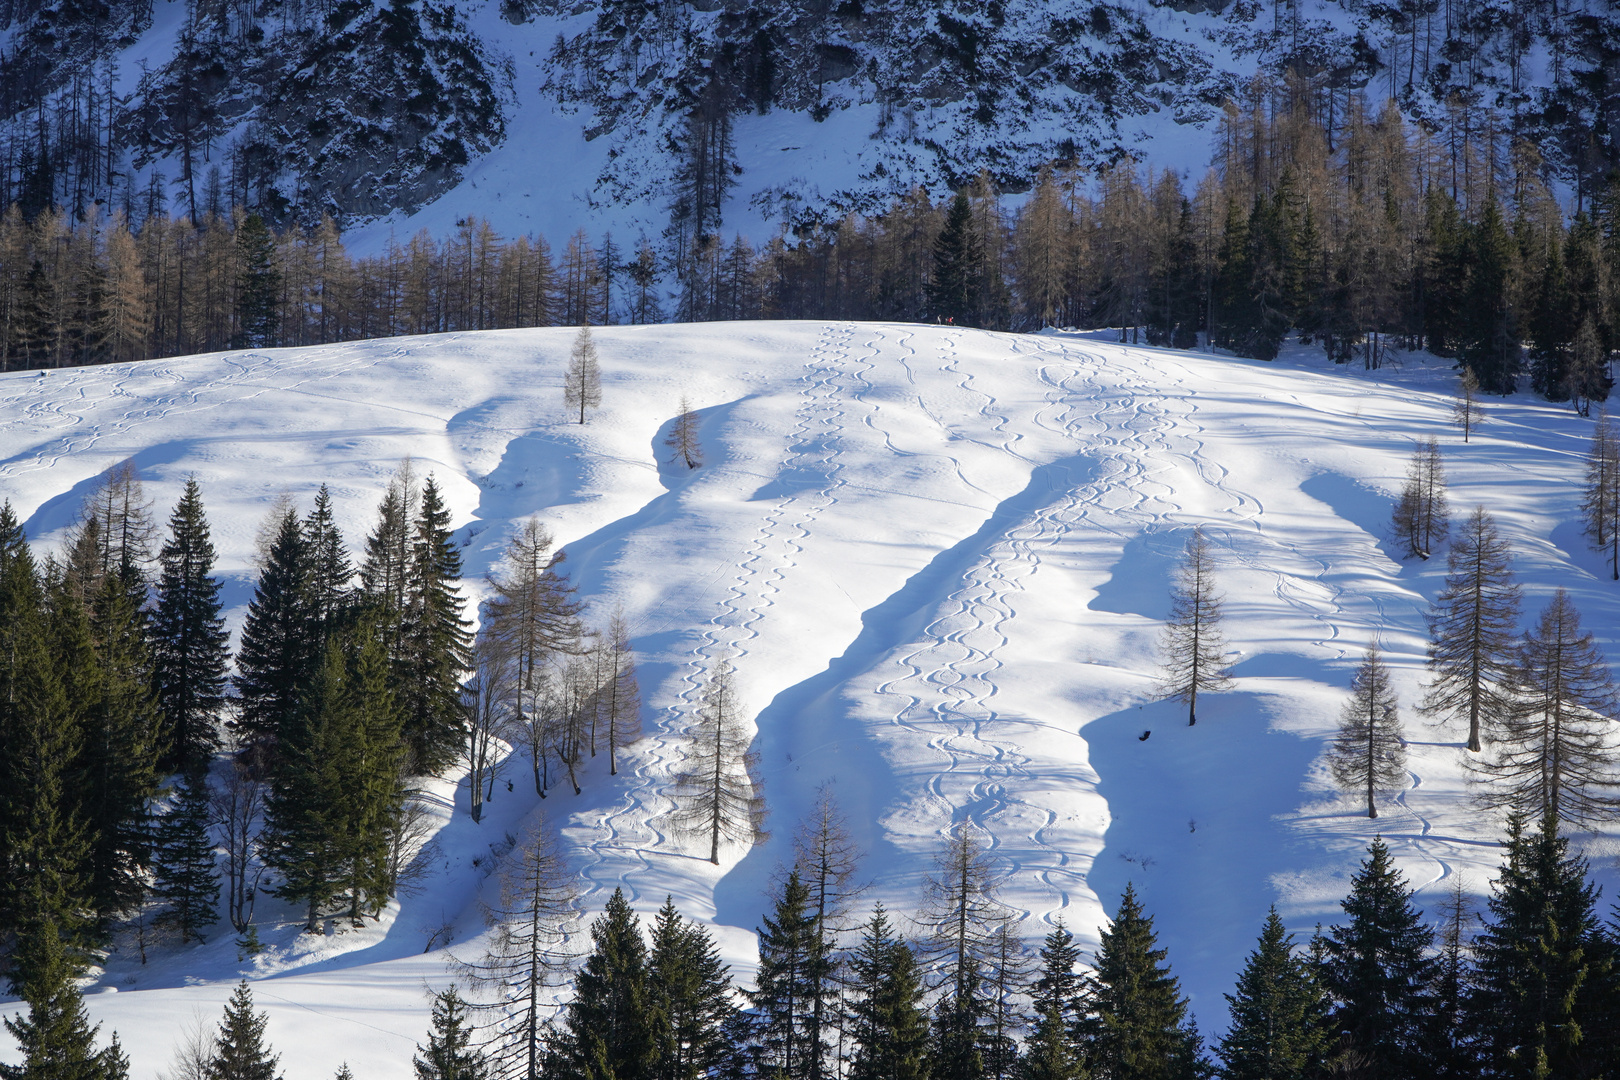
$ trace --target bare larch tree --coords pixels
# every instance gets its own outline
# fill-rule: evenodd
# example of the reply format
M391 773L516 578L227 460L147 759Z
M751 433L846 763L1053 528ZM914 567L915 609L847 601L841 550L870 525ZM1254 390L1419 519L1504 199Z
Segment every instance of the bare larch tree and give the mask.
M1607 553L1613 580L1620 580L1620 441L1607 414L1601 414L1595 424L1587 460L1586 488L1582 505L1585 518L1585 532L1594 549Z
M1426 560L1448 538L1449 512L1443 463L1438 440L1432 437L1416 448L1409 464L1406 481L1395 507L1392 525L1395 540L1403 552L1403 558L1417 557Z
M1465 367L1459 381L1453 404L1453 422L1463 431L1465 443L1469 441L1472 431L1483 421L1483 409L1479 400L1479 383L1472 367Z
M729 659L721 658L711 671L704 689L702 703L690 726L687 758L674 779L676 807L673 820L680 834L709 839L709 861L718 865L721 839L755 844L765 837L762 828L765 808L754 773L758 759L749 749L751 740L733 686L734 672Z
M1420 707L1424 713L1468 720L1468 750L1480 752L1485 732L1495 730L1503 721L1512 703L1510 690L1515 665L1515 638L1520 609L1519 590L1513 579L1510 548L1482 506L1476 506L1448 553L1447 577L1427 616L1430 635L1428 663L1432 678Z
M583 325L572 346L569 366L564 376L565 403L570 410L577 409L579 425L586 423L586 408L600 408L601 400L600 372L596 348L588 325Z
M664 444L673 450L673 460L683 461L689 469L694 469L702 464L702 454L698 439L698 418L691 405L689 400L684 394L680 400L679 413Z
M1164 672L1158 688L1159 697L1187 702L1189 726L1196 724L1196 704L1199 693L1221 691L1231 686L1226 659L1227 646L1220 629L1223 599L1216 590L1211 546L1199 526L1189 540L1172 589L1171 614L1162 635L1161 647L1164 658Z
M1558 589L1533 631L1527 631L1520 648L1514 701L1493 756L1480 771L1489 782L1482 786L1481 801L1490 806L1508 808L1536 819L1574 826L1590 825L1612 813L1616 805L1615 749L1611 736L1617 704L1609 668L1591 633L1581 631L1579 615L1564 589Z
M1398 701L1377 644L1369 645L1352 683L1350 698L1343 707L1338 733L1329 751L1329 765L1334 778L1341 788L1365 794L1368 818L1377 818L1377 794L1403 786L1406 777L1404 736L1398 710Z

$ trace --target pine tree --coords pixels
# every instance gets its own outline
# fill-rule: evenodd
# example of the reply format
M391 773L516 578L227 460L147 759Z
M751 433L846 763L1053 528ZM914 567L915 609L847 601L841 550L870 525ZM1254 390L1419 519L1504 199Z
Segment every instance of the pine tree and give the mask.
M1200 1041L1187 1016L1187 1004L1166 961L1167 952L1157 945L1151 917L1145 914L1133 886L1128 885L1110 929L1103 931L1093 977L1092 1012L1085 1023L1088 1063L1093 1075L1118 1080L1191 1080L1200 1073Z
M565 403L569 409L578 411L578 423L583 425L586 421L586 409L601 407L601 389L600 370L596 348L588 324L582 325L571 349L570 363L564 377Z
M253 743L266 751L284 737L297 721L302 697L310 674L317 669L325 644L314 631L315 615L308 587L311 559L306 538L294 512L289 508L279 518L242 631L236 685L240 702L240 727Z
M1596 1077L1612 1062L1604 1045L1606 1027L1613 1023L1608 997L1614 966L1614 946L1602 929L1597 913L1598 890L1588 880L1586 859L1568 854L1568 841L1558 834L1555 819L1545 817L1536 833L1526 836L1521 817L1510 821L1507 858L1489 901L1490 917L1475 941L1475 985L1468 1001L1469 1025L1489 1075L1507 1077Z
M1330 1003L1329 1032L1339 1056L1352 1056L1369 1075L1415 1075L1422 1072L1434 1009L1431 994L1435 963L1428 956L1433 934L1411 903L1412 894L1381 838L1375 838L1342 906L1348 923L1334 926L1318 942L1321 958L1318 976Z
M649 989L646 946L639 921L618 888L590 929L593 948L575 979L575 994L563 1019L562 1052L569 1073L585 1080L652 1080L659 1048Z
M163 727L161 767L170 773L203 767L219 748L218 723L227 678L228 642L219 594L220 581L212 576L215 554L197 480L188 478L184 493L169 519L170 536L160 555L161 572L156 587L157 600L151 624L153 676Z
M698 437L700 419L691 406L689 398L684 393L679 402L678 413L664 444L673 450L673 461L684 462L690 470L702 465L702 452Z
M1417 447L1409 464L1407 478L1393 513L1393 532L1405 558L1418 557L1427 560L1435 549L1447 539L1449 528L1449 511L1445 491L1445 478L1438 441L1432 437Z
M25 1058L21 1065L0 1064L0 1080L126 1080L129 1066L114 1035L110 1045L99 1052L93 1048L98 1027L90 1025L74 980L76 972L53 923L45 920L25 935L18 946L19 956L33 975L20 994L29 1006L26 1016L5 1019L4 1025Z
M1378 817L1376 795L1404 784L1406 778L1404 736L1398 712L1397 699L1376 641L1369 645L1351 687L1351 697L1342 710L1339 732L1329 752L1329 765L1335 780L1344 790L1364 793L1369 819Z
M849 963L855 1000L850 1009L850 1039L853 1045L847 1080L928 1080L928 1017L923 1005L924 990L922 974L912 947L893 932L882 904L876 906ZM1042 1077L1037 1080L1076 1080L1072 1077Z
M1487 805L1509 807L1561 825L1600 821L1617 803L1612 791L1620 782L1615 773L1615 747L1609 731L1620 708L1607 664L1590 631L1582 633L1579 614L1561 588L1542 614L1535 630L1526 632L1519 651L1514 702L1506 717L1496 755L1483 765L1483 775L1491 780L1480 796Z
M207 1065L207 1080L282 1080L277 1071L280 1056L273 1053L265 1040L268 1017L255 1011L251 991L245 978L239 984L225 1008L223 1017L219 1024L214 1053Z
M412 773L437 774L455 758L464 736L460 704L461 677L472 667L470 623L462 615L465 600L459 588L462 566L459 547L455 544L448 509L444 506L434 478L430 476L422 489L406 592L407 629L404 640L404 663L398 682Z
M653 925L647 968L647 986L650 1008L656 1031L657 1048L652 1075L657 1080L698 1080L718 1074L733 1051L727 1040L727 1030L738 1011L732 1000L731 977L708 930L683 918L668 897Z
M826 955L818 955L810 893L796 868L789 875L773 905L772 915L764 918L758 931L759 961L755 988L749 995L754 1008L761 1071L782 1080L807 1080L814 1060L825 1049L809 1041L808 1027L814 983L811 972L826 961Z
M1479 383L1472 368L1464 366L1453 403L1453 422L1463 431L1465 443L1469 441L1471 434L1483 421L1483 409L1479 402Z
M1311 966L1295 953L1293 941L1273 907L1270 911L1257 944L1239 976L1234 993L1226 995L1231 1014L1231 1025L1219 1048L1223 1080L1308 1080L1321 1072L1329 1055L1326 1021L1326 1003Z
M1161 645L1165 670L1158 689L1159 697L1187 702L1189 726L1196 724L1196 705L1198 693L1223 691L1231 686L1225 656L1226 644L1221 633L1222 599L1216 591L1212 552L1200 526L1195 529L1187 544L1185 556L1172 589L1170 617L1164 629Z
M196 768L183 777L173 805L157 824L154 864L154 895L166 904L162 919L180 933L182 943L205 940L201 931L215 922L218 916L219 884L215 847L209 830L212 819L211 794L206 773Z
M709 860L718 866L721 839L753 844L763 839L764 802L754 772L756 762L733 685L733 670L729 660L721 658L708 677L701 705L689 729L691 744L684 765L674 778L677 808L674 815L677 830L690 837L701 837L709 842Z
M1585 517L1585 532L1593 547L1601 552L1607 549L1612 578L1620 581L1620 439L1616 435L1609 417L1605 413L1600 415L1594 426L1591 446L1588 454L1586 485L1582 506Z
M1495 731L1505 720L1511 705L1514 633L1519 613L1519 588L1513 581L1510 546L1498 536L1494 523L1482 506L1477 506L1449 551L1446 582L1427 616L1429 631L1428 664L1433 680L1428 686L1421 707L1424 713L1468 720L1468 750L1480 752L1485 730Z
M427 1047L418 1046L413 1062L417 1080L487 1080L490 1071L480 1051L472 1045L473 1032L468 1022L466 1006L454 986L435 995L432 1010L432 1026Z

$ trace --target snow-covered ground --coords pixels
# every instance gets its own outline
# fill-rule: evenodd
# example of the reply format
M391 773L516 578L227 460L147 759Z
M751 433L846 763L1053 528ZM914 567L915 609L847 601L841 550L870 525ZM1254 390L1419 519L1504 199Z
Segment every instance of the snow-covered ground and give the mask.
M1459 873L1483 895L1497 855L1498 822L1469 804L1457 730L1438 730L1417 715L1428 602L1440 587L1444 562L1400 563L1385 538L1389 510L1415 440L1440 437L1457 512L1485 503L1516 548L1529 619L1562 584L1612 655L1620 595L1581 536L1578 508L1590 421L1523 396L1487 404L1488 420L1468 446L1448 423L1453 377L1439 361L1371 374L1332 366L1305 350L1272 364L1114 344L1109 334L1020 336L900 324L752 323L598 329L604 406L583 426L567 422L560 386L573 329L503 331L204 356L91 369L0 375L0 486L40 545L53 545L102 470L133 457L162 517L191 473L202 482L236 626L251 591L253 537L268 507L285 491L304 509L327 482L351 548L360 545L390 473L407 454L445 488L476 583L521 520L537 513L568 551L567 568L598 619L622 603L640 660L647 735L612 779L601 757L585 768L583 795L545 801L595 911L617 885L646 913L672 894L684 912L713 923L734 969L746 978L765 886L818 788L829 783L866 850L872 898L909 911L949 825L967 818L987 829L1006 875L1002 892L1032 943L1060 916L1089 944L1128 879L1142 891L1206 1034L1225 1027L1225 992L1273 901L1301 935L1329 920L1375 827L1431 906ZM311 940L272 899L259 904L267 952L243 963L225 930L193 950L114 955L89 1002L93 1017L120 1032L141 1078L164 1068L181 1027L199 1012L210 1024L237 977L250 976L290 1078L329 1076L346 1059L360 1079L402 1074L428 1023L425 989L448 981L443 938L476 949L479 895L503 838L537 812L518 766L478 826L466 814L466 787L445 783L435 872L373 927ZM734 656L742 699L755 715L772 839L712 866L668 837L666 788L703 672L722 654ZM1362 649L1376 634L1386 647L1406 709L1411 781L1375 824L1329 787L1320 757ZM1215 541L1237 687L1202 704L1198 726L1151 695L1170 575L1195 524ZM683 392L701 412L705 466L692 472L668 464L664 440ZM1600 880L1613 884L1617 845L1609 835L1585 838Z

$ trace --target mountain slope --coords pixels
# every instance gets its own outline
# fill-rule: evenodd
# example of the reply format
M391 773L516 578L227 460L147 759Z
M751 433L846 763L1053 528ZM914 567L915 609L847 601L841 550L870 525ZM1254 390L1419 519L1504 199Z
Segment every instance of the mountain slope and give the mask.
M1013 336L918 325L773 323L599 329L604 407L584 426L567 422L560 385L573 330L500 331L0 376L0 485L38 542L54 542L101 470L132 456L161 514L195 472L212 518L235 626L251 590L253 533L280 491L304 505L325 481L351 547L360 544L388 476L403 456L441 480L475 584L519 521L537 513L569 553L566 568L599 619L622 603L641 665L647 735L610 779L600 758L587 766L582 796L553 795L544 810L585 882L587 910L620 885L645 914L671 893L684 911L714 923L733 969L747 972L765 884L820 786L830 783L867 851L874 899L911 911L944 830L964 818L986 828L1026 939L1060 916L1089 944L1128 879L1141 890L1206 1033L1225 1026L1222 997L1272 901L1297 930L1331 919L1375 825L1431 907L1458 873L1481 895L1497 854L1498 823L1467 802L1458 731L1436 730L1411 712L1423 677L1424 614L1444 565L1398 563L1382 536L1414 440L1436 434L1444 445L1454 508L1488 505L1516 549L1530 617L1564 584L1612 656L1620 602L1579 533L1579 477L1590 423L1563 409L1516 399L1488 404L1487 424L1466 447L1447 425L1452 375L1438 364L1363 375L1303 355L1274 364L1126 346L1088 335ZM346 1056L360 1077L403 1069L428 1015L421 983L446 980L444 941L476 948L479 893L503 843L539 806L516 765L480 827L467 818L465 788L447 780L433 872L374 927L315 940L297 935L298 914L261 901L265 954L240 963L226 930L206 945L137 964L127 948L111 960L91 1015L120 1032L142 1077L158 1070L192 1005L214 1012L239 973L253 974L290 1076L327 1074ZM666 787L703 672L729 654L757 734L773 839L711 867L668 837ZM1199 726L1151 696L1169 576L1192 526L1213 539L1236 660L1236 689L1201 703ZM1320 755L1363 647L1380 634L1406 708L1412 781L1374 824L1327 786ZM669 464L662 444L682 392L699 408L707 464L692 472ZM1616 845L1608 834L1587 839L1603 876Z

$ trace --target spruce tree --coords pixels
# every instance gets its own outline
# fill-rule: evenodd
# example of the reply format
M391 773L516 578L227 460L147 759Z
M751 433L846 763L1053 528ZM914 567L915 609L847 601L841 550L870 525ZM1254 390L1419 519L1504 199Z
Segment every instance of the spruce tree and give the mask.
M328 487L324 483L317 491L312 509L302 524L308 558L306 585L314 633L324 638L336 633L346 620L352 600L351 590L355 571L334 518Z
M649 988L646 946L638 919L620 889L616 888L604 911L591 925L592 950L576 977L574 998L567 1009L563 1023L563 1054L569 1074L587 1080L653 1080L659 1047Z
M267 752L295 726L309 676L318 668L325 643L315 631L316 619L309 588L311 558L306 537L294 512L288 508L279 521L242 629L236 683L240 704L240 724L248 739Z
M157 742L160 719L152 689L151 668L145 646L144 623L130 593L116 574L104 577L91 625L97 662L96 699L86 715L85 736L77 769L82 812L91 842L88 887L102 925L139 904L144 897L151 854L151 801L158 791Z
M1415 1075L1422 1071L1434 1011L1431 990L1435 965L1428 955L1433 935L1411 903L1412 894L1381 838L1375 838L1342 906L1348 922L1332 927L1320 940L1319 978L1330 1003L1329 1031L1336 1053L1352 1055L1370 1075Z
M727 1042L727 1030L738 1011L732 1000L731 977L708 930L679 916L671 898L667 898L654 923L647 966L647 988L657 1045L653 1073L654 1080L697 1080L718 1074L733 1051Z
M1519 368L1520 344L1518 322L1512 295L1513 254L1512 241L1502 219L1500 208L1494 199L1489 200L1477 225L1473 227L1469 245L1466 293L1460 306L1463 362L1474 370L1483 391L1505 396L1513 392Z
M209 832L213 814L207 774L194 768L181 780L171 809L157 821L154 864L154 895L166 905L160 918L179 932L182 943L205 940L202 931L217 920L220 887L214 842Z
M268 1017L254 1010L252 993L245 978L239 984L226 1006L218 1028L213 1054L206 1065L207 1080L282 1080L276 1071L280 1056L273 1053L265 1038Z
M1064 923L1060 920L1045 937L1040 953L1039 973L1031 988L1033 1019L1020 1073L1024 1080L1079 1080L1083 1067L1083 1053L1077 1037L1089 1012L1084 978L1079 974L1080 952Z
M448 509L444 505L434 478L430 476L423 488L415 527L406 593L403 662L398 681L412 773L436 774L454 760L464 736L460 697L461 679L472 667L470 623L462 616L465 601L459 587L462 569L460 550L453 538Z
M937 322L963 326L974 326L973 315L979 309L985 284L982 279L983 243L975 224L971 202L966 193L959 192L952 201L943 226L934 244L931 276L927 288L929 310Z
M1364 795L1368 818L1378 817L1376 795L1402 786L1406 778L1404 735L1398 712L1398 702L1376 642L1370 643L1352 684L1350 698L1343 707L1339 731L1328 753L1329 765L1335 780L1342 789Z
M1491 783L1481 788L1480 797L1487 805L1507 807L1561 824L1588 824L1605 818L1617 804L1615 789L1620 786L1611 718L1620 713L1620 706L1606 661L1591 632L1582 632L1579 614L1564 589L1558 589L1533 630L1525 633L1519 654L1514 697L1493 758L1483 764L1482 773Z
M849 962L854 1003L850 1006L849 1032L852 1048L847 1080L928 1080L929 1018L923 1004L924 988L921 970L912 947L894 932L880 903L863 929L861 939ZM1075 1080L1071 1077L1042 1077L1037 1080Z
M487 1080L490 1074L488 1065L480 1051L472 1044L473 1030L468 1021L467 1008L455 988L451 987L434 995L432 1010L432 1028L426 1048L419 1044L413 1062L417 1080Z
M1513 579L1510 547L1497 533L1495 524L1482 506L1477 506L1448 552L1448 566L1444 587L1435 599L1427 618L1429 630L1428 664L1432 677L1421 706L1424 713L1468 720L1468 750L1479 752L1486 731L1493 732L1504 722L1511 706L1511 687L1514 674L1513 639L1519 613L1519 590Z
M1474 987L1468 1001L1469 1026L1488 1075L1507 1077L1597 1077L1613 1062L1609 1048L1614 967L1614 945L1602 929L1597 912L1598 890L1588 880L1586 859L1569 854L1567 839L1559 835L1555 819L1543 818L1537 831L1526 836L1521 817L1510 821L1506 860L1489 901L1490 916L1475 941Z
M791 871L773 905L772 914L764 918L758 932L759 963L755 989L749 995L754 1007L761 1069L783 1080L805 1080L810 1074L813 1058L825 1049L809 1043L808 1026L814 984L810 973L827 959L817 955L816 928L810 893L796 868Z
M237 348L261 348L275 345L281 275L277 264L274 238L260 214L249 213L236 231L235 247L238 270L236 278L236 328L231 344Z
M1172 587L1172 609L1160 642L1165 668L1158 690L1159 697L1187 702L1189 727L1195 724L1198 693L1220 691L1231 687L1225 655L1226 644L1221 633L1222 599L1215 587L1213 554L1200 526L1195 529L1187 544L1185 556Z
M75 981L76 965L70 960L53 923L46 921L36 924L19 942L18 957L33 974L21 993L29 1008L25 1016L5 1019L4 1026L24 1055L22 1065L0 1064L0 1080L127 1080L128 1064L114 1035L110 1046L98 1052L93 1048L98 1027L89 1024Z
M1151 917L1145 914L1133 887L1128 884L1111 927L1102 934L1093 977L1094 994L1091 1014L1084 1025L1088 1062L1093 1075L1118 1080L1191 1080L1200 1074L1200 1040L1187 1015L1187 1004L1156 940Z
M189 477L183 495L170 517L170 536L162 548L151 629L153 679L163 722L160 765L166 772L181 772L205 766L219 747L218 723L227 679L228 641L219 594L221 581L212 576L215 554L197 480Z
M1234 993L1227 995L1232 1022L1219 1047L1223 1080L1309 1080L1322 1072L1329 1056L1326 1001L1310 965L1295 952L1293 941L1273 907L1268 915L1256 947L1239 976Z

